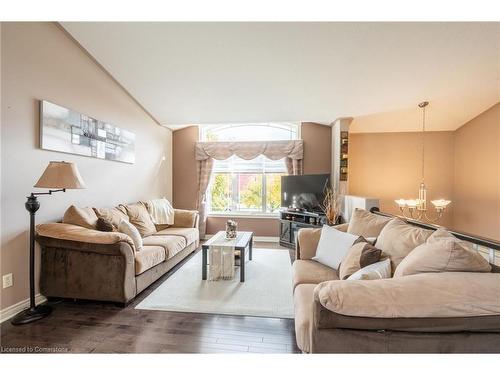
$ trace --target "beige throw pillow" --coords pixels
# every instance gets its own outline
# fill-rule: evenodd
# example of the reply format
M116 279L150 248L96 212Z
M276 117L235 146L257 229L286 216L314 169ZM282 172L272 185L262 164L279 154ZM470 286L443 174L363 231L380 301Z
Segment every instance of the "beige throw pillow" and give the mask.
M93 209L97 216L98 217L110 222L117 231L121 220L129 221L127 214L123 211L115 207L111 208L94 208Z
M487 260L474 250L465 241L461 241L449 234L452 237L447 237L441 233L437 233L436 237L431 236L426 243L421 245L416 248L405 258L401 262L395 270L394 277L399 277L421 273L436 272L491 272L491 267Z
M452 234L450 232L443 228L439 228L433 232L426 242L428 243L435 242L448 239L452 239L454 240L463 242L464 245L468 247L472 250L473 249L472 245L473 244L468 242L462 241L457 238Z
M353 212L348 226L347 233L365 237L377 237L385 226L391 219L383 216L377 215L365 210L356 208Z
M143 241L141 236L137 228L129 222L125 220L122 219L119 224L118 227L118 231L127 235L131 238L134 244L135 250L136 251L138 252L142 250L143 245Z
M339 276L340 280L344 280L362 268L374 263L378 262L380 260L381 250L377 248L369 243L365 242L360 242L354 244L350 249L342 261L339 268Z
M92 208L88 207L81 208L73 205L68 208L64 214L62 222L66 224L71 224L81 226L90 229L95 229L98 218Z
M120 205L119 207L124 209L128 216L130 223L134 225L138 230L142 237L146 237L155 233L156 233L156 228L144 204L138 201L138 203L127 205Z
M429 237L433 232L432 230L423 229L413 225L411 225L398 218L393 218L382 230L376 241L376 247L382 250L382 258L390 257L392 269L394 271L404 258L413 250L418 246L426 242Z

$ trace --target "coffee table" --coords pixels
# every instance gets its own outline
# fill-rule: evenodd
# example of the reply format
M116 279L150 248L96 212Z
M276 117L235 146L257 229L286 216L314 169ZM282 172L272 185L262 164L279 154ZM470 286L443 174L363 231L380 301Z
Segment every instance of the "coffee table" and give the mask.
M248 232L238 231L235 246L234 244L235 250L240 250L240 282L245 282L245 258L247 251L248 253L250 262L252 259L253 237L253 232ZM207 279L208 256L209 246L215 243L221 239L221 238L225 238L225 231L220 231L212 237L202 245L202 281Z

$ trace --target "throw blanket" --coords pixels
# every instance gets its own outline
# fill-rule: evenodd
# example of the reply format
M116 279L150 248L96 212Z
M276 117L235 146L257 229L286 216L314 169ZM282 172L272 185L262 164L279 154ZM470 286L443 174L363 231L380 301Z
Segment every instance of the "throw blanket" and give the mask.
M160 199L156 199L150 200L146 202L148 211L155 225L156 224L161 224L174 225L174 210L172 206L169 201L165 197Z
M209 254L209 281L224 280L229 280L234 278L235 270L235 249L236 239L229 240L225 238L225 232L220 232L217 234L218 238L209 246L208 254Z

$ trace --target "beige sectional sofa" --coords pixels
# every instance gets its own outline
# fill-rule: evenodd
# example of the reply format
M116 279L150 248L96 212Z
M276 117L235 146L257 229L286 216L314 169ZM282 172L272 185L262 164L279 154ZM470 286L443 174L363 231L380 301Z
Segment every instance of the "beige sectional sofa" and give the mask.
M500 352L500 274L497 267L488 268L489 272L433 272L376 280L339 280L337 271L313 260L320 237L321 229L300 229L297 237L296 258L293 264L293 276L296 340L300 349L307 353L354 353L407 352L411 353L432 352ZM408 242L409 236L403 232L409 228L402 228L401 238L393 238L393 243ZM427 238L429 233L413 231L412 242L422 235ZM337 229L347 232L349 224L341 224ZM399 254L394 258L398 263L404 258L404 254ZM373 215L369 220L381 221Z
M95 220L86 220L79 225L64 223L57 223L41 224L37 226L37 241L41 247L41 263L40 292L47 297L54 297L118 302L126 304L155 281L190 254L196 250L199 244L198 217L197 211L175 209L174 224L170 226L153 226L143 238L143 246L138 252L131 237L115 230L108 232L95 229ZM106 210L114 210L126 219L127 212L125 206ZM93 210L100 212L98 208Z

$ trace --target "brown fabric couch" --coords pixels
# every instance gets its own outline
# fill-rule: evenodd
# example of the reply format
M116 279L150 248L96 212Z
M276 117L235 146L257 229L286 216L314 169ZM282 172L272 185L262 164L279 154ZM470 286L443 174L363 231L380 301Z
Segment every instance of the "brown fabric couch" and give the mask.
M491 353L500 353L500 276L495 267L493 273L458 273L422 274L402 277L398 279L340 281L336 271L313 260L320 235L319 229L301 229L297 236L296 259L293 265L293 273L296 341L299 348L306 353ZM337 229L346 231L348 226L344 224Z
M76 225L60 223L41 224L37 226L37 241L41 247L41 263L40 292L47 297L71 298L118 302L124 305L199 247L198 215L197 211L175 210L174 225L167 227L157 225L157 232L143 238L143 248L136 252L133 242L129 236L118 232L103 232Z

